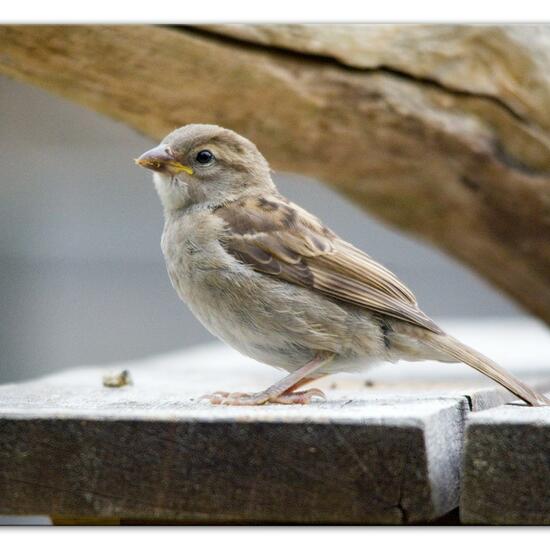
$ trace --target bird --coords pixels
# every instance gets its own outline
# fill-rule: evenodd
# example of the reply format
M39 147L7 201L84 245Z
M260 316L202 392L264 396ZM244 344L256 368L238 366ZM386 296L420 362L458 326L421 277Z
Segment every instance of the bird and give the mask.
M306 385L332 373L361 371L380 361L429 360L466 364L492 379L531 406L544 406L550 404L546 397L517 379L490 359L446 333L420 309L414 295L391 271L336 234L311 213L284 197L274 185L270 165L253 142L231 130L213 124L188 124L169 133L158 145L134 160L138 165L153 172L153 181L163 208L165 223L161 240L161 246L170 280L179 297L211 333L246 356L287 372L284 377L266 389L253 393L216 391L201 397L214 405L254 406L274 403L304 405L327 396L318 388L302 389Z

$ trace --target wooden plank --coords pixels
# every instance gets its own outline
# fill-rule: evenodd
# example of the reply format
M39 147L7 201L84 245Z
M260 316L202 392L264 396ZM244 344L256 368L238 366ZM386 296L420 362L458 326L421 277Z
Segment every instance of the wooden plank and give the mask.
M392 524L429 522L448 513L458 505L464 421L472 406L478 409L511 399L509 395L464 367L446 366L436 384L429 366L399 367L401 376L394 377L395 365L384 375L336 376L321 383L330 400L305 406L217 407L196 401L197 396L215 390L258 390L281 375L222 346L181 353L109 368L79 368L27 383L0 387L0 514L48 514L63 522L94 517L96 522L113 520L203 523L370 523ZM128 367L134 384L115 389L102 386L103 374Z
M492 410L473 414L468 422L465 445L464 486L461 498L461 520L470 524L498 524L503 525L550 524L550 408L532 408L510 405L505 405Z
M262 410L264 421L250 421L248 410L235 415L227 408L217 419L180 416L175 414L136 418L126 416L94 419L82 415L56 418L14 418L0 421L1 444L0 459L0 492L8 497L0 509L2 513L21 514L30 512L73 517L92 516L96 517L155 518L203 522L394 523L425 521L442 515L456 504L458 478L449 479L442 461L457 454L442 452L461 443L448 426L457 423L461 413L456 403L426 402L398 407L394 402L370 407L368 413L362 406L342 406L341 414L322 423L322 407L311 407L316 413L296 416ZM430 488L431 478L453 486Z

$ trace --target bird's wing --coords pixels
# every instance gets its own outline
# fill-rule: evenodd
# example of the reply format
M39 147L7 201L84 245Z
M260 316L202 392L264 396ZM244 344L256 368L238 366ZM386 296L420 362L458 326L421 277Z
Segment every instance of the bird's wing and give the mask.
M213 212L225 222L227 231L222 239L222 245L234 257L258 271L304 287L310 288L338 300L358 306L420 326L437 333L442 332L418 307L414 295L396 276L362 252L337 236L307 211L277 195L266 197L253 197L225 204Z

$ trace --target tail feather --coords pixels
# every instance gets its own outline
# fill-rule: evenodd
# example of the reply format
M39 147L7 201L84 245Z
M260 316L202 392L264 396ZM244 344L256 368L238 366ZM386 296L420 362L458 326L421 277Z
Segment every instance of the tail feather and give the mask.
M506 371L494 362L480 353L450 336L446 334L429 334L425 341L426 344L460 362L465 363L493 380L506 388L512 393L532 406L546 406L550 405L550 400L540 393L525 384Z

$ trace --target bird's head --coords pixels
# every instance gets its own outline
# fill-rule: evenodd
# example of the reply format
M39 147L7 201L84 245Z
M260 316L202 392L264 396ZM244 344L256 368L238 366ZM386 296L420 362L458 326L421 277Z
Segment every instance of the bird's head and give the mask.
M273 186L268 163L252 142L232 131L215 125L190 124L173 131L164 138L159 145L141 155L135 162L139 165L154 172L154 182L162 203L166 210L177 210L195 204L216 205L239 198L245 194L272 190Z

